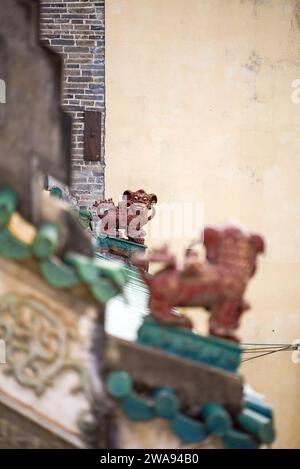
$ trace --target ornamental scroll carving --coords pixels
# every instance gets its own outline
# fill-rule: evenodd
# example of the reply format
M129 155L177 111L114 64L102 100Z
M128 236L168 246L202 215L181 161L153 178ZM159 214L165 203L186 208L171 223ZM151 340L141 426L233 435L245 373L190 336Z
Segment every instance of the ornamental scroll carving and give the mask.
M79 360L75 360L72 356L73 347L78 349L79 343L73 331L67 328L54 311L46 304L30 296L13 293L0 297L0 337L6 344L6 363L3 367L3 373L14 378L20 386L31 389L37 396L42 397L49 387L54 386L59 375L68 371L74 371L78 377L78 381L74 387L69 390L71 394L82 392L88 404L88 409L78 409L76 421L84 442L89 447L104 447L105 425L109 410L104 396L95 389L91 379L89 364L84 364ZM30 448L38 446L39 442L29 441ZM0 443L1 441L1 425L0 421Z
M6 364L4 373L13 377L21 386L32 389L38 397L43 395L49 386L53 386L54 382L58 375L68 370L74 370L79 377L79 384L71 392L83 391L89 402L93 401L91 387L86 369L71 358L70 353L72 338L71 333L47 305L29 296L24 296L16 294L8 294L0 299L0 339L4 340L6 347Z

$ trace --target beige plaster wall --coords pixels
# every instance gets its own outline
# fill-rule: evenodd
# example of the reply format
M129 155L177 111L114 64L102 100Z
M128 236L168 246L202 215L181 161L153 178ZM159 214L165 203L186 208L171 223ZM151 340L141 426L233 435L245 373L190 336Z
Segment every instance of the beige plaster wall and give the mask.
M241 332L245 342L274 342L287 343L300 336L300 105L292 100L292 82L300 77L300 1L291 0L106 0L106 90L107 120L106 153L106 195L116 197L125 189L142 187L157 194L161 203L203 203L205 223L222 223L231 217L264 234L267 241L267 254L260 262L260 268L248 291L247 297L253 305L253 310L245 315ZM293 364L289 351L252 361L243 366L243 372L256 390L263 393L274 403L278 430L277 447L300 448L300 364ZM170 242L179 253L186 240L174 239ZM158 244L160 240L149 237L148 245ZM202 322L206 319L204 313L194 313Z

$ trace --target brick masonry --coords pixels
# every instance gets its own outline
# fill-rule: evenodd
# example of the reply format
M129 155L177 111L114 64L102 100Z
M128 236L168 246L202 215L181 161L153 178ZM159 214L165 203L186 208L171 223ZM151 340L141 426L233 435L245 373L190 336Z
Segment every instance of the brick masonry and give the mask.
M90 207L97 198L104 197L104 149L105 127L105 10L104 1L80 0L41 0L41 17L40 21L41 33L41 39L49 45L57 52L64 57L63 108L73 116L72 159L72 179L71 192L77 199L78 204L82 207ZM83 158L84 124L84 110L100 110L102 114L102 121L101 162L86 162Z

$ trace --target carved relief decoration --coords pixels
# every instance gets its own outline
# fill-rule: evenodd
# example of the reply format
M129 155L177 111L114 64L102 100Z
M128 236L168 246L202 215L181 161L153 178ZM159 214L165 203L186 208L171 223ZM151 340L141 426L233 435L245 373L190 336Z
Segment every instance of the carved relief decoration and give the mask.
M58 375L68 370L72 370L76 372L79 378L78 386L70 391L73 393L82 391L90 402L92 402L92 391L87 371L82 365L71 358L70 353L72 342L72 334L59 319L55 313L45 304L33 298L16 294L8 294L0 299L0 337L6 344L6 364L4 373L14 377L20 385L33 390L37 396L42 396L49 386L53 385Z

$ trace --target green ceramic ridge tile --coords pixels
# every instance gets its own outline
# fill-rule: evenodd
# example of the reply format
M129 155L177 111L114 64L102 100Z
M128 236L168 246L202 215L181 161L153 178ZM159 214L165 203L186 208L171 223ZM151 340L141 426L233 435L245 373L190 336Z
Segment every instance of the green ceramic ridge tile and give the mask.
M0 254L4 257L8 259L17 261L24 260L30 257L32 254L31 246L25 244L18 240L5 228L0 233Z
M17 204L17 198L15 192L15 191L8 187L4 187L0 189L0 229L4 227L8 224L10 218L16 208Z
M54 254L59 242L59 225L54 223L44 223L39 229L31 245L26 244L17 239L7 228L10 219L17 207L17 197L15 191L8 187L3 187L0 191L0 255L11 260L18 261L27 259L31 257L36 257L39 261L41 272L46 282L52 286L59 289L67 289L82 284L86 284L94 298L104 305L108 300L121 293L128 280L128 276L126 271L121 263L111 262L106 259L100 259L96 256L92 259L76 253L69 253L64 260L61 260Z
M70 288L78 285L81 283L78 275L77 274L76 270L62 262L57 258L51 258L53 259L42 260L40 263L41 270L44 277L50 285L60 289Z
M262 443L270 443L274 441L275 435L273 424L273 419L268 419L260 412L253 412L244 407L237 419L232 417L224 405L212 402L208 402L199 409L199 413L193 417L184 414L175 391L168 388L162 388L154 390L152 398L141 395L134 391L134 384L130 374L123 370L111 371L107 376L105 383L108 393L119 402L123 411L131 421L147 422L159 417L168 420L172 431L185 444L201 442L210 436L218 436L227 449L244 448L252 449L259 448Z
M58 245L59 239L59 228L57 224L51 223L45 223L40 227L34 240L32 244L32 250L34 255L39 258L44 259L51 257L54 253Z
M89 284L89 289L92 294L100 303L105 304L111 299L119 294L120 294L120 290L115 287L112 283L112 282L107 279L103 278L103 279L97 281L97 282Z
M65 256L64 260L76 270L81 280L87 283L93 283L97 282L99 275L99 271L93 260L82 255L75 253L69 253Z

